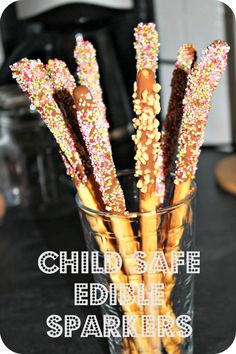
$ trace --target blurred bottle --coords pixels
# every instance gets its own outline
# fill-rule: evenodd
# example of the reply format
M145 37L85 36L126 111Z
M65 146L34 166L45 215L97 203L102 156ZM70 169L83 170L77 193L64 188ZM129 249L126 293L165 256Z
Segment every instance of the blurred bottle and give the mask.
M20 91L16 85L8 85L0 87L0 192L5 197L7 207L18 206L24 208L29 207L38 213L47 213L50 208L55 215L61 208L61 204L65 206L65 198L68 197L68 186L63 181L64 173L61 168L62 164L53 139L50 133L36 111L34 106L30 104L27 96Z

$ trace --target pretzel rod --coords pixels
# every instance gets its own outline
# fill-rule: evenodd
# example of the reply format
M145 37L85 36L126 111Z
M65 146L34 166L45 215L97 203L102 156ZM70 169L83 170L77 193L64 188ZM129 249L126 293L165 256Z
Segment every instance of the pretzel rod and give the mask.
M172 205L180 202L189 196L191 189L191 183L195 176L200 151L203 140L206 123L210 108L210 105L213 93L217 87L220 79L225 70L227 59L227 54L229 50L229 46L223 41L215 41L203 52L200 63L195 65L188 78L186 91L183 102L183 114L182 127L179 139L174 191L172 201ZM178 251L180 246L180 241L184 232L183 227L186 219L187 207L187 202L173 211L169 222L167 239L165 252L168 265L170 265L170 255L172 250ZM165 291L166 306L171 308L170 297L175 284L175 277L170 272L165 277ZM180 349L177 348L175 342L179 340L177 336L172 338L165 338L164 340L168 354L176 353L180 353Z
M96 51L91 42L82 39L78 39L76 45L74 52L74 56L77 64L77 71L80 85L87 87L91 93L95 101L98 106L101 113L99 118L102 119L104 127L109 128L108 120L107 122L106 117L106 108L103 102L103 97L102 90L100 84L100 77L99 68L96 57Z
M163 130L161 138L161 152L158 163L160 168L160 172L157 181L157 192L161 201L164 200L165 189L167 185L171 170L172 165L176 151L183 112L183 100L187 82L187 78L196 59L196 52L195 47L191 44L185 44L180 49L177 58L174 71L173 72L171 84L172 89L168 107L167 115L163 126ZM163 245L165 241L163 230L168 229L168 219L164 217L164 221L161 228L161 241ZM170 313L169 305L160 307L162 314ZM169 339L167 338L163 340L164 347L168 346ZM170 312L175 324L176 317L173 311ZM165 286L165 292L170 291L169 286L167 286L167 290ZM165 276L162 275L163 282L165 285ZM179 339L179 344L181 343L181 339ZM165 296L165 300L167 300L167 296ZM175 332L177 329L175 325ZM166 231L164 233L166 236Z
M98 66L96 59L96 53L91 43L84 41L78 41L75 50L74 54L78 65L78 73L80 77L80 82L88 85L92 90L103 114L102 116L105 123L104 125L108 130L109 126L105 117L106 113L106 109L102 99L102 91L100 85L100 76ZM50 61L49 62L47 67L50 72L50 75L54 77L54 82L58 83L58 89L64 89L60 86L62 80L63 86L68 88L69 93L72 96L73 92L76 86L75 81L73 77L69 72L64 63L58 60ZM73 112L71 112L73 119L74 124L73 125L76 129L76 125L78 125L76 111L73 107L74 100L71 96L72 104L70 100L69 106L72 107ZM132 347L132 352L135 353L135 348L132 344L130 339L128 345L129 343L130 351ZM78 131L80 140L84 140L83 139L80 129ZM89 164L88 169L93 169ZM127 337L126 342L128 341Z
M79 125L90 157L94 172L95 177L100 187L106 210L115 213L124 214L125 210L125 201L123 193L117 178L114 163L113 163L111 147L109 141L109 137L106 130L99 120L99 116L100 112L89 91L85 86L79 86L74 91L74 99L77 110L77 116Z
M155 116L160 113L159 93L160 85L156 83L155 76L155 72L157 67L158 51L158 34L153 23L143 24L141 22L135 30L135 41L134 46L136 50L137 68L137 81L134 85L134 110L137 116L133 121L136 129L136 134L133 138L136 150L135 161L135 174L138 178L137 187L139 188L140 208L141 213L148 213L141 216L142 251L146 253L146 261L149 266L153 258L153 254L158 248L158 240L157 231L160 220L156 216L156 187L157 167L156 163L159 146L160 133L158 131L159 123ZM160 282L160 274L150 274L146 272L143 274L146 295L150 298L150 284ZM146 315L154 314L158 315L158 306L145 306L144 310ZM160 339L156 337L152 339L153 352L160 353Z
M163 171L162 182L166 184L168 178L171 171L171 167L174 160L174 157L176 152L181 123L183 114L183 100L187 83L187 78L190 73L194 63L196 60L196 51L195 47L191 44L185 44L180 48L175 66L176 67L173 73L171 84L171 89L172 87L166 118L163 125L163 130L161 140L161 147L163 159Z
M73 91L76 86L75 80L67 67L65 62L57 59L50 59L46 66L46 70L48 75L51 79L52 84L54 88L54 96L61 110L63 111L65 119L72 125L73 131L79 140L82 140L83 146L84 144L80 130L78 129L78 125L76 115L76 111L74 107L73 96L72 98Z
M54 97L58 105L63 113L65 121L71 126L72 130L75 135L76 143L78 146L82 163L85 169L85 172L90 182L90 189L94 196L99 202L100 210L104 210L104 207L99 189L93 175L93 171L90 160L89 155L78 124L76 110L74 106L74 101L72 95L74 90L76 86L74 78L71 74L65 63L62 61L57 59L49 60L49 61L46 67L47 72L50 78L55 91Z
M196 52L195 47L191 44L184 44L179 50L175 66L172 77L171 84L172 89L168 107L167 115L163 125L163 129L161 139L161 146L158 163L160 173L157 178L157 192L160 198L163 202L165 194L165 190L168 186L168 182L172 166L176 152L181 123L183 114L183 100L187 82L187 78L196 59ZM165 229L166 217L162 225L162 229ZM164 243L164 236L162 231L161 241Z
M88 152L78 125L76 112L72 95L73 91L76 86L74 78L69 71L66 65L63 61L56 59L51 59L46 66L47 72L50 78L55 91L54 97L58 105L63 113L65 121L70 125L75 136L76 142L79 148L81 160L83 165L85 169L85 172L90 182L90 189L96 199L99 201L100 209L104 210L104 207L99 189L97 184L94 178L91 164Z
M86 147L81 133L78 124L77 119L76 112L72 95L76 85L74 77L71 74L65 63L63 61L56 59L51 59L46 66L47 73L51 79L51 82L54 88L54 97L62 112L63 112L64 118L71 126L77 140L79 147L81 159L87 175L92 175L92 169L90 161Z
M116 175L115 167L113 162L110 145L106 142L109 138L98 118L100 112L89 90L84 86L79 86L74 91L74 99L77 110L78 121L86 144L89 152L96 180L99 184L105 206L107 211L116 215L107 215L111 222L113 232L115 234L120 254L123 260L124 269L127 276L128 283L136 285L142 281L141 275L134 273L134 264L132 258L133 253L137 250L137 243L134 238L132 227L126 215L126 208L123 193ZM140 353L151 353L151 348L148 338L136 337L134 341L137 348ZM138 305L135 313L139 315L136 325L136 328L139 334L142 328L141 319L141 313Z
M173 73L171 84L172 89L166 118L164 122L161 140L161 154L162 160L158 162L161 167L157 186L158 186L157 190L160 196L161 200L164 200L165 185L167 185L171 170L172 165L176 151L183 111L183 99L187 83L187 78L196 59L196 52L195 47L191 44L185 44L180 48L175 66L176 67ZM162 306L161 311L164 314L171 311L167 309L169 307ZM163 342L167 348L169 339L163 339ZM165 218L162 228L165 228L167 220ZM173 311L171 314L173 319L175 320L175 315ZM164 285L165 283L165 277L162 276ZM162 236L162 243L164 242L164 238ZM182 343L180 339L179 344ZM167 291L166 287L164 291Z

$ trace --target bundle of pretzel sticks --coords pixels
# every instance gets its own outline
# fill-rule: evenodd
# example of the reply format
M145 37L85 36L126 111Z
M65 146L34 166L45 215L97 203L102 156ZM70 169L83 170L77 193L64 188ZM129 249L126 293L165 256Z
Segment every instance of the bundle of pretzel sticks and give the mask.
M209 45L203 52L197 64L196 48L191 44L184 44L179 50L171 82L171 93L167 112L162 131L159 130L160 94L161 86L156 81L156 72L158 68L159 39L154 23L140 23L134 31L137 66L137 77L134 86L133 103L136 116L133 120L136 132L133 138L135 145L135 173L139 195L141 248L147 255L147 263L151 261L154 252L161 248L166 254L167 263L170 249L180 249L180 242L183 235L183 228L178 228L185 216L187 209L183 206L177 209L165 223L165 241L158 240L161 221L155 214L164 204L173 205L182 201L190 194L192 181L194 180L208 115L210 109L212 96L225 69L229 47L225 42L218 40ZM124 194L118 179L112 156L112 151L109 136L109 127L100 82L99 68L96 58L96 51L90 42L81 39L77 42L74 54L78 70L79 86L63 61L53 58L45 65L39 60L23 59L11 66L13 76L23 90L27 92L31 100L55 138L68 173L74 182L81 202L90 209L106 211L111 215L127 216L129 212L126 207ZM141 307L136 303L122 307L123 313L139 315L136 324L138 334L141 330L141 315L158 314L175 317L171 301L171 296L175 283L175 278L171 271L166 274L135 274L131 256L137 249L133 230L128 218L111 218L111 228L117 240L118 249L123 261L123 267L119 272L110 275L111 281L116 284L122 283L137 284L143 282L148 297L150 283L162 282L165 286L164 305L159 307L145 306ZM177 329L173 337L151 338L138 336L124 341L124 353L161 353L163 347L168 354L181 353L180 347L184 340L177 335ZM107 233L107 226L99 216L89 219L92 228L102 235ZM171 195L166 192L171 180L170 176L174 171L174 177ZM97 240L101 252L105 252L104 243ZM115 250L112 243L108 246L110 251Z

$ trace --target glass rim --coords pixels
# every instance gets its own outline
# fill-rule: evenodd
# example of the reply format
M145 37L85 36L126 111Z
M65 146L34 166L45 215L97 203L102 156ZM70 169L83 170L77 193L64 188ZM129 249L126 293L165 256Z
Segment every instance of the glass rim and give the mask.
M173 204L173 205L164 206L156 209L156 211L144 212L136 211L138 212L133 212L127 211L124 215L108 211L99 210L88 207L82 203L78 194L77 192L75 198L77 206L82 210L88 213L96 215L105 216L109 216L109 217L113 216L123 218L133 218L141 216L161 215L174 210L181 206L188 203L192 201L196 195L197 190L197 186L195 181L193 180L191 183L191 192L188 194L189 195L178 202ZM123 176L131 174L135 174L133 169L124 169L117 172L117 176Z

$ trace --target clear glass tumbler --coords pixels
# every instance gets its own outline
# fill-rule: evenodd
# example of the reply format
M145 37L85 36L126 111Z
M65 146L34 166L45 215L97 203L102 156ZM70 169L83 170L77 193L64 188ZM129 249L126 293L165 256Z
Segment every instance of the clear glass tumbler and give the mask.
M194 223L196 186L193 182L188 197L177 204L160 208L154 212L144 213L139 213L139 192L136 186L136 178L131 170L121 171L118 175L125 196L128 213L124 216L116 215L110 213L92 209L82 204L78 195L76 199L82 223L86 245L89 252L99 252L99 264L104 265L105 259L104 254L108 252L117 252L123 261L121 270L109 274L105 273L93 275L96 283L102 284L109 289L111 284L116 285L118 305L111 305L112 293L101 307L103 316L115 315L119 320L118 334L108 337L110 354L129 353L146 353L189 354L193 353L193 339L192 330L187 331L184 322L192 329L193 321L193 295L194 275L186 271L186 255L195 250L194 237ZM138 268L141 274L137 274L136 264L133 254L143 250L144 242L148 251L145 258L146 264L152 272L144 272L143 264ZM133 325L124 324L124 317L131 317L136 315L134 323L135 332L126 331L128 327ZM163 256L168 269L167 274L164 270L165 266L160 270L160 263ZM171 264L175 264L185 262L181 265L175 275ZM154 264L159 265L155 273ZM120 284L126 284L125 288L120 288ZM158 292L159 288L159 298L155 296ZM144 225L149 225L146 230ZM145 236L149 241L144 241ZM154 263L154 259L159 260Z

